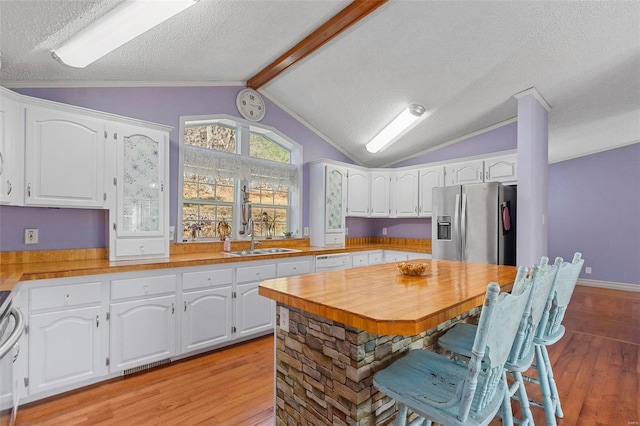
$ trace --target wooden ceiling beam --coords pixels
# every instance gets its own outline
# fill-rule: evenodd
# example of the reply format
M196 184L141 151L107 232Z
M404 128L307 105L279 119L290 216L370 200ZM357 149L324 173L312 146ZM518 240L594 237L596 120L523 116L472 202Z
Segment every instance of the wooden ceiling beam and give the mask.
M355 0L341 11L300 42L254 76L248 80L247 86L254 89L259 88L275 78L289 67L293 65L318 49L333 38L359 21L389 0Z

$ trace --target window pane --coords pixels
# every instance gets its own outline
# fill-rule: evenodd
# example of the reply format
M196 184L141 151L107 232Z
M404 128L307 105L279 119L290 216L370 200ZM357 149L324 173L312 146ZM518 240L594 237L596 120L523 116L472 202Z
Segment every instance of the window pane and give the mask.
M198 198L202 200L211 200L215 199L215 187L212 185L204 184L200 184L198 190Z
M197 199L197 184L195 183L189 183L185 181L183 185L183 198L186 200L190 200Z
M236 153L236 129L217 124L189 127L185 128L184 135L184 144L225 152L232 153Z
M274 193L274 204L277 205L289 205L289 192L287 191L278 191Z
M285 149L270 139L261 134L251 133L250 136L250 147L249 145L250 156L253 157L284 163L290 163L290 153Z

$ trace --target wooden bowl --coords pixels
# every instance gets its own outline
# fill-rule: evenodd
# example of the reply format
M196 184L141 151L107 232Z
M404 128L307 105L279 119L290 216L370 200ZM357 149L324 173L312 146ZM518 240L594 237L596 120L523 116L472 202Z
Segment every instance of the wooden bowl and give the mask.
M423 263L418 263L402 262L397 264L398 271L404 275L411 276L420 276L425 273L427 268L427 264Z

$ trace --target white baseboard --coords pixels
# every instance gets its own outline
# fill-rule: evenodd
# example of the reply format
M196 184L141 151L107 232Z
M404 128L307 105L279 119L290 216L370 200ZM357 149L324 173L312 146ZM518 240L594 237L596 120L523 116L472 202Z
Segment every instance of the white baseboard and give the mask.
M583 279L579 279L577 283L579 285L609 289L626 291L635 292L640 292L640 285L638 284L623 283L603 281L595 280Z

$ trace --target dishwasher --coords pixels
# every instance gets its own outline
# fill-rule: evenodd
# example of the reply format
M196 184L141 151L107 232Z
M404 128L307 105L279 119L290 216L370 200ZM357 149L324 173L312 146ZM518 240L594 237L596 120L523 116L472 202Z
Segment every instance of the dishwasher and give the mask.
M315 272L318 273L351 268L352 264L351 256L348 252L347 254L339 253L340 254L317 255L315 258Z

